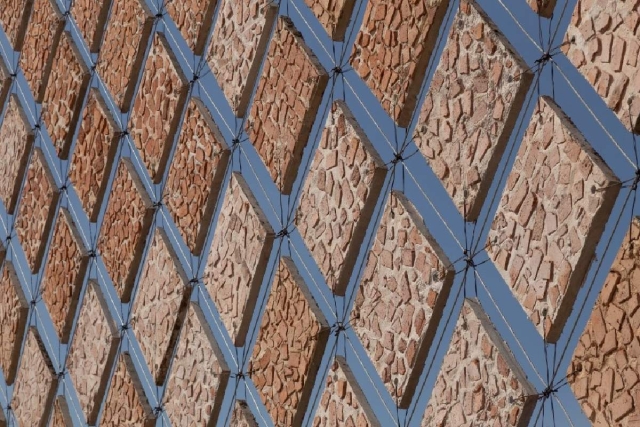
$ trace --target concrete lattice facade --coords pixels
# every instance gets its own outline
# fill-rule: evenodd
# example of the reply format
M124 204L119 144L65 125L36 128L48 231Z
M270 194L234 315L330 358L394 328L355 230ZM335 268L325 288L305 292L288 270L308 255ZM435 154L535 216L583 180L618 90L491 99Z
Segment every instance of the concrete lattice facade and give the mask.
M640 184L636 133L640 133L640 2L636 0L528 0L506 5L499 0L0 0L0 426L480 426L579 425L640 427L640 225L635 194Z

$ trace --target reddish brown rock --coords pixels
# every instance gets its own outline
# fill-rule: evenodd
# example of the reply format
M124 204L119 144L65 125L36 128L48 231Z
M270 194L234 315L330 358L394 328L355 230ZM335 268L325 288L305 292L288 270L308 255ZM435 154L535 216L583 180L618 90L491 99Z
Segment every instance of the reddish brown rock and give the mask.
M71 3L70 10L71 14L79 28L82 36L90 51L94 53L99 51L104 33L104 29L108 16L111 2L108 0L77 0Z
M217 418L222 400L223 392L229 377L229 369L220 363L225 361L208 326L198 307L190 304L186 321L180 335L180 339L173 362L164 399L165 409L172 424L176 426L201 425L211 425Z
M640 217L635 217L614 261L589 320L574 352L567 374L568 381L582 408L594 426L606 425L627 426L632 427L637 425L640 406L640 331L640 298Z
M182 75L172 56L173 55L163 35L156 34L153 39L152 46L148 55L138 94L133 107L129 126L131 136L154 182L160 182L167 162L174 136L180 122L180 113L188 95L188 86L186 77Z
M163 384L167 373L168 367L181 326L184 320L190 295L190 291L184 279L184 273L178 270L179 266L169 248L162 231L157 230L148 251L132 310L132 330L139 344L148 367L157 384Z
M95 423L106 388L110 373L110 369L116 356L119 338L119 331L114 322L109 315L106 303L98 285L93 282L89 282L84 298L67 361L67 369L75 387L81 407L87 420L91 424Z
M305 2L312 10L331 38L336 41L343 41L355 4L355 0L305 0Z
M246 127L250 139L267 167L272 178L282 193L289 194L295 181L304 149L328 81L328 75L289 18L280 17L270 46Z
M303 188L299 208L295 219L298 229L312 255L319 266L333 292L342 295L348 282L371 216L381 190L387 167L360 127L344 102L336 101L328 118L317 150Z
M589 82L628 129L636 133L640 133L640 24L640 9L635 1L598 1L580 0L576 4L564 42L562 50Z
M244 117L267 45L273 24L277 15L277 4L270 0L256 0L249 2L243 2L235 0L221 0L220 9L216 21L214 31L207 56L207 61L235 114L239 117Z
M234 407L231 417L230 426L239 427L258 427L258 423L245 402L241 401L237 401L236 405Z
M510 350L500 336L477 300L473 299L465 299L453 335L421 424L424 427L452 425L459 426L512 426L523 427L528 425L537 402L537 395Z
M72 182L85 211L93 222L97 219L100 206L104 198L110 170L113 164L113 160L117 147L117 141L116 126L106 107L102 98L98 91L92 89L89 93L88 101L83 114L69 170L69 177Z
M274 239L274 232L243 177L233 172L217 222L212 244L203 276L203 281L231 337L238 346L243 345L262 282Z
M0 366L7 384L13 384L21 350L21 344L27 322L28 310L28 304L20 286L14 267L9 261L5 261L2 267L2 274L0 278L0 318Z
M62 396L58 396L55 400L53 412L49 421L48 427L65 427L72 426L73 422L70 415L68 406Z
M221 134L204 107L199 101L192 99L187 109L165 187L164 195L168 209L183 238L193 253L200 254L224 179L230 152Z
M84 256L85 249L80 235L73 222L72 216L67 210L62 208L59 213L51 242L42 280L40 287L40 292L50 314L56 331L60 340L65 343L68 341L76 311L77 304L84 279L84 274L89 258Z
M399 407L406 408L410 403L451 287L453 281L454 271L443 251L427 229L418 212L402 193L394 191L390 196L371 250L368 256L364 273L358 291L353 311L353 330L360 339L389 392L399 400Z
M122 160L119 164L112 186L97 245L108 272L121 300L125 302L129 301L134 278L146 243L146 238L153 215L151 204L142 185L139 181L133 168L126 160Z
M354 70L364 81L381 103L383 107L400 126L407 127L413 114L430 56L435 44L442 21L448 6L448 0L413 1L409 0L373 0L368 2L362 25L359 32L349 61Z
M0 25L4 31L15 51L21 51L24 39L24 35L33 4L33 0L6 0L0 13Z
M314 302L307 297L307 291L302 288L302 281L291 259L282 257L276 273L249 366L249 371L253 372L252 379L265 406L275 425L301 425L328 336L329 329Z
M413 137L416 144L451 197L460 212L469 221L476 220L482 206L526 95L532 77L525 62L520 58L507 40L499 34L488 17L475 2L462 1L456 16L444 50L425 99Z
M33 273L38 272L44 253L46 239L55 215L57 202L59 195L53 179L46 165L43 153L38 148L32 155L22 193L15 224L15 230Z
M213 16L218 0L207 0L203 1L197 0L192 0L182 1L174 0L165 2L166 10L175 23L190 48L196 55L200 55L204 49Z
M528 5L537 13L542 16L546 18L552 18L553 14L556 4L557 0L527 0Z
M572 308L577 292L581 286L620 187L614 174L555 103L549 98L543 97L539 101L517 155L498 209L488 236L489 254L499 271L538 330L550 343L557 340Z

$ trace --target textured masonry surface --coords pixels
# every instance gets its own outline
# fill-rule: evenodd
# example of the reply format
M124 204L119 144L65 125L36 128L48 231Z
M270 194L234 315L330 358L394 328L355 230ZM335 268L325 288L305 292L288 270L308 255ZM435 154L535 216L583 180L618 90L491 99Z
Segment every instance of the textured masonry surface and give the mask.
M465 299L448 349L421 424L423 427L469 425L498 426L527 426L537 401L534 388L530 385L509 349L503 341L477 300Z
M344 39L345 33L351 17L355 4L355 0L305 0L305 2L312 10L329 35L333 40L340 41Z
M249 409L246 403L242 401L238 401L235 405L232 412L230 420L230 425L237 427L258 427L258 425L255 418Z
M0 12L0 23L14 50L20 51L24 37L25 26L30 14L33 4L33 0L6 0L4 6Z
M174 21L191 50L198 54L202 53L215 8L219 0L188 0L186 1L170 1L166 3L166 10Z
M349 61L354 70L364 81L381 103L383 107L400 126L404 127L408 126L414 110L427 65L436 41L437 35L448 5L448 0L417 1L403 0L373 0L368 2L362 25L356 39L354 48Z
M637 3L631 0L611 2L588 0L579 0L576 4L562 50L595 89L626 127L636 133L640 133L640 24L640 9Z
M240 2L236 0L221 0L220 7L208 53L207 61L220 85L228 102L238 117L243 117L247 108L249 101L267 45L271 31L277 15L277 4L271 0L257 0L247 3Z
M343 101L336 101L328 118L302 191L296 222L299 231L332 290L339 294L344 294L344 290L349 279L368 224L382 187L386 171L384 163Z
M106 0L76 0L71 5L71 14L79 28L82 36L91 53L100 51L100 45L104 33L104 29L110 5L110 1Z
M310 302L301 286L305 286L292 260L287 258L282 258L276 272L249 366L249 371L253 372L252 378L265 406L275 425L300 425L309 397L310 388L313 384L319 367L319 360L324 350L328 335L328 328L316 313L315 301Z
M556 6L557 0L527 0L527 4L537 13L542 16L546 18L552 18L554 10Z
M267 55L246 127L250 139L267 167L272 178L283 194L290 193L298 171L304 148L308 138L328 81L328 75L289 18L280 17Z
M493 24L477 4L463 0L458 10L444 50L422 107L414 135L414 140L436 175L441 181L460 212L469 221L476 219L479 213L527 92L532 76L523 60L516 54L507 40L497 33Z
M574 393L581 405L584 412L594 425L616 425L632 427L640 423L640 415L637 410L640 406L640 337L638 333L640 327L640 217L636 217L624 239L587 324L575 351L567 372L567 377Z
M390 195L371 250L368 256L365 269L357 295L352 316L354 329L391 395L398 398L400 407L407 407L413 394L419 376L452 284L454 272L447 257L427 229L421 217L405 196L395 191Z
M581 286L620 187L614 174L550 97L542 97L539 101L516 157L488 237L489 255L538 331L550 342L556 342L570 312L578 290Z
M231 178L219 216L216 229L204 272L203 281L220 314L223 322L232 339L239 345L243 343L255 304L274 240L274 232L241 174L234 173Z
M13 384L21 350L21 345L28 315L28 305L25 297L23 294L13 266L10 262L4 261L0 278L0 366L4 375L5 379L8 384Z

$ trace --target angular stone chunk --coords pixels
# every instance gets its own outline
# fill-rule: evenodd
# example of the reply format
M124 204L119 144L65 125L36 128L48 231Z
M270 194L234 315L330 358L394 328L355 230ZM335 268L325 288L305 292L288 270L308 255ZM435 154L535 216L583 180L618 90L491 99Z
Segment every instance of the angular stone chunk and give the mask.
M108 0L76 0L71 3L70 10L71 14L79 28L82 36L91 53L95 53L99 51L104 33L104 29L108 16L111 2Z
M455 273L447 257L427 229L417 210L401 192L393 191L389 198L372 248L369 253L364 273L359 286L353 311L353 330L360 339L389 392L400 401L399 406L405 409L410 403L451 287Z
M226 172L230 152L222 135L206 110L199 101L192 99L187 109L165 187L164 193L168 209L183 238L192 252L196 254L200 253L207 233Z
M527 0L528 5L537 13L542 16L546 18L553 18L553 12L555 8L557 1L555 0Z
M258 423L245 402L243 401L238 401L234 407L231 417L230 426L241 427L258 427Z
M14 380L21 350L21 345L28 316L28 303L23 293L14 268L10 261L5 261L2 267L2 274L0 277L0 366L7 384L12 384Z
M44 253L46 239L55 215L57 202L59 194L52 176L46 165L43 153L38 148L33 154L27 172L26 180L23 188L15 224L15 230L30 266L32 272L38 272Z
M624 126L634 133L640 133L640 24L640 8L636 2L630 0L624 1L600 1L578 0L562 47L564 53L618 117Z
M197 55L202 55L213 16L218 0L192 0L180 1L174 0L165 3L166 9L180 31L190 49Z
M336 101L328 118L317 150L303 188L296 221L300 233L334 293L343 295L353 269L363 239L383 184L387 169L383 161L343 101Z
M305 2L312 10L331 38L335 41L343 41L355 4L355 0L305 0Z
M456 15L444 50L425 99L413 137L417 146L467 221L474 221L478 216L527 93L532 77L525 62L520 58L507 40L497 32L494 25L476 3L463 0Z
M235 344L239 346L244 345L246 335L273 244L274 232L243 177L238 173L233 172L217 222L212 244L203 276L203 282L216 306L226 328Z
M120 356L114 373L112 378L99 425L105 427L151 427L156 425L155 419L152 416L152 411L141 385L140 381L129 355L125 353Z
M507 346L476 299L466 299L462 307L447 354L446 354L421 423L422 427L450 425L455 426L478 426L482 425L523 427L528 425L536 404L536 392Z
M163 384L167 373L168 367L181 326L184 320L190 295L190 289L186 285L183 272L178 270L179 266L161 231L157 230L155 234L146 258L132 310L132 314L135 319L132 323L132 330L139 343L146 362L157 385Z
M48 356L36 329L32 326L28 331L14 390L11 404L13 415L21 426L35 426L44 425L48 418L48 414L53 403L56 391L57 380L53 366Z
M143 252L147 235L153 214L151 203L128 160L123 160L119 164L112 186L108 204L104 217L97 245L105 265L118 294L123 302L128 302L139 262Z
M109 313L103 296L97 283L90 281L85 294L67 361L67 368L70 377L74 384L84 415L90 424L94 424L96 420L104 394L106 390L112 364L115 359L119 340L119 331Z
M176 130L180 122L180 113L188 95L188 87L186 79L181 73L179 66L175 63L170 49L163 35L156 34L153 39L136 99L133 108L129 125L131 136L153 180L157 183L161 180Z
M64 343L68 342L76 309L89 259L85 255L85 248L71 215L66 209L61 208L57 219L52 238L40 288L40 292L50 314L59 339Z
M360 427L380 426L372 412L371 408L366 400L353 375L348 369L347 365L341 361L334 361L326 380L326 386L320 399L318 408L313 419L313 427L337 427L341 426Z
M304 149L320 105L328 80L328 75L289 18L280 17L266 59L246 127L249 137L266 166L272 178L282 193L289 195L296 177Z
M367 4L363 22L355 42L349 61L354 70L365 82L390 116L402 127L407 127L410 122L433 48L448 5L448 0L413 1L409 0L371 0Z
M97 219L99 210L104 198L110 170L113 164L113 160L117 147L117 141L116 126L106 107L102 98L97 90L92 89L89 93L88 101L83 114L69 170L69 177L79 197L85 211L93 222Z
M638 411L640 407L640 384L639 380L640 364L640 303L640 217L635 217L614 261L588 322L575 350L566 375L570 385L583 410L594 426L605 425L634 426L639 422Z
M64 427L73 426L73 422L70 415L68 407L63 397L59 396L55 400L53 411L48 426L51 427Z
M7 36L15 51L21 51L24 40L24 35L33 4L33 0L4 0L2 9L0 9L0 25Z
M488 236L489 256L540 333L550 342L555 342L560 335L583 281L620 188L618 179L551 98L543 97L539 101L517 155Z
M33 0L33 7L19 61L19 66L22 70L26 79L37 102L42 101L50 70L55 50L63 31L64 25L64 20L54 0Z
M187 319L180 335L180 339L173 362L170 375L164 397L165 409L172 424L176 426L203 425L210 425L217 418L222 400L223 392L229 377L229 370L225 363L221 352L198 306L190 305L188 310Z
M47 128L50 137L57 152L59 158L66 159L68 155L68 151L74 135L75 126L80 116L82 104L91 76L83 62L76 52L76 48L69 33L63 33L54 55L49 79L45 88L42 101L43 105L42 119Z
M249 371L253 372L252 378L263 402L275 425L301 425L328 337L329 329L314 302L303 288L302 281L292 260L288 258L281 258L267 304L249 366Z
M153 20L143 1L137 0L113 0L110 15L101 49L100 61L98 62L96 70L111 93L118 107L124 112L129 111L134 93L136 80L145 58L145 50L148 40L153 28Z
M259 70L262 58L265 53L271 30L277 15L277 3L270 0L252 0L247 2L235 0L221 0L221 4L207 56L207 61L212 71L223 91L236 116L244 117Z
M17 96L11 95L9 99L4 118L0 127L0 197L9 215L13 213L16 205L18 196L22 183L21 179L27 166L30 152L34 137L23 110L20 106Z

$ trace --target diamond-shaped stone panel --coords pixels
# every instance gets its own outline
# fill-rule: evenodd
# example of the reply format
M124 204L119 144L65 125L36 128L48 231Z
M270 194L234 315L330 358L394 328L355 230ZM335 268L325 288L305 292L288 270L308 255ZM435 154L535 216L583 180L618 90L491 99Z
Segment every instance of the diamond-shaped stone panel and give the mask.
M97 283L90 281L85 294L67 361L67 370L76 390L80 404L86 418L90 424L94 424L100 408L100 403L106 390L112 364L115 358L119 339L119 332L115 324L109 315L106 303Z
M152 417L152 413L151 408L142 389L141 384L129 355L125 353L119 357L113 376L110 383L110 388L105 401L99 425L105 427L149 427L157 425Z
M119 296L125 302L129 301L131 290L139 261L142 256L145 244L145 238L148 232L153 213L152 209L148 208L151 203L145 195L145 191L138 179L134 170L127 160L123 160L119 164L111 189L108 205L104 217L97 245L103 261Z
M63 33L54 55L49 79L45 88L42 101L43 105L42 119L47 128L49 135L60 158L66 159L68 155L68 150L74 135L75 126L81 113L81 107L91 76L81 59L76 52L76 48L69 33Z
M116 126L107 109L101 96L97 90L92 89L89 93L87 104L83 113L75 147L73 153L69 170L69 177L72 182L85 211L93 222L97 219L100 206L104 197L109 175L117 145Z
M100 45L104 33L104 29L109 12L110 0L77 0L71 3L70 12L80 30L82 36L90 51L96 54L100 49Z
M354 47L349 61L354 70L364 81L381 103L383 107L400 126L407 127L417 103L417 99L431 53L435 44L438 32L448 5L448 0L419 1L403 0L370 0L367 5L362 25L356 38Z
M21 348L21 344L25 327L27 323L28 309L28 305L24 295L12 264L5 260L2 270L2 274L0 277L0 366L7 384L12 384L14 379L19 359Z
M34 137L22 108L20 107L17 96L11 95L9 99L4 118L0 127L0 196L8 213L13 214L22 182L21 179L27 166L29 154Z
M31 327L28 331L13 394L11 405L13 411L13 415L21 426L33 426L44 425L53 402L56 390L57 381L54 369L35 328Z
M640 24L640 9L637 3L631 0L625 1L606 1L579 0L576 5L563 45L562 50L614 112L627 128L636 133L640 133Z
M546 18L553 18L553 12L555 8L557 1L555 0L527 0L528 5L537 13L542 16Z
M208 50L207 61L235 114L239 117L244 117L259 70L262 58L265 53L271 30L276 18L278 7L276 3L271 0L256 0L249 2L242 2L235 0L221 0L220 11L217 17L211 44Z
M165 3L166 10L175 23L191 50L197 55L202 55L213 16L218 0L189 0L185 1L170 1Z
M282 258L278 267L250 362L249 371L253 372L252 379L265 406L275 425L301 425L326 342L329 329L318 316L319 311L308 298L302 288L302 280L292 260L288 258Z
M51 316L54 328L62 342L67 343L82 286L84 280L84 273L89 260L84 255L85 249L71 215L67 210L62 208L59 213L52 238L40 288L43 299Z
M488 17L474 2L462 1L456 16L444 50L425 99L413 137L416 144L451 197L460 212L471 222L477 218L525 98L532 76L527 70L527 65L516 53L507 40L499 34Z
M33 7L19 61L19 66L22 70L36 101L41 101L48 77L48 73L53 59L53 53L62 34L64 26L64 20L53 0L33 0Z
M347 365L335 360L328 374L325 388L319 401L318 408L313 419L313 427L337 427L341 426L350 427L379 427L380 425L372 414L371 408L366 400L353 375L348 369Z
M199 254L205 239L226 172L230 152L222 136L206 110L199 101L192 99L189 104L184 119L176 150L174 154L164 192L167 207L183 238L193 253Z
M129 126L131 136L154 182L160 182L170 150L174 135L180 122L180 113L188 95L188 86L185 78L181 73L179 67L174 61L171 51L166 40L163 35L156 34L153 39L151 48L148 56L139 90L133 107Z
M613 264L584 331L574 352L567 374L570 385L584 412L594 425L636 426L639 421L640 395L639 371L640 367L640 285L640 217L635 217Z
M406 408L410 402L432 341L453 281L454 271L442 249L430 234L418 212L402 193L394 191L389 198L372 248L369 253L364 273L357 293L353 315L353 330L360 339L389 392L400 400L400 407Z
M139 70L143 64L146 45L153 28L153 19L141 0L113 0L109 20L102 45L100 59L97 65L98 73L111 93L117 105L125 112L129 110Z
M24 39L24 33L31 11L33 4L33 0L6 0L3 4L2 10L0 10L0 25L5 33L14 50L19 51L21 50Z
M473 299L466 299L455 327L449 348L445 356L429 402L421 423L421 427L444 426L527 426L536 404L537 398L535 390L529 382L510 350L500 336L477 300Z
M185 323L181 333L180 339L172 365L167 387L164 396L164 407L172 424L176 426L201 425L211 425L211 420L215 420L220 409L224 389L228 380L229 374L228 368L222 364L224 361L206 321L199 311L198 306L190 305Z
M26 180L24 185L15 223L15 230L30 266L32 272L38 271L41 263L48 233L55 215L57 201L59 194L45 162L44 154L37 148L33 154L27 172Z
M265 164L271 176L282 193L289 194L296 178L301 158L328 81L328 74L305 43L300 32L296 29L289 18L280 17L270 45L246 127L249 137Z
M550 342L556 341L572 308L577 292L582 284L620 187L614 174L550 97L543 97L539 101L516 157L488 237L490 257L539 332Z
M0 107L5 105L4 104L5 99L9 92L11 85L10 73L5 64L2 58L0 56Z
M190 294L189 289L183 279L183 273L178 271L179 266L161 231L157 230L148 251L132 310L133 320L131 328L138 341L148 367L157 384L163 384L179 331L184 319Z
M73 425L73 421L71 419L68 407L62 396L60 396L55 399L53 410L48 426L51 427L67 427Z
M336 41L343 41L355 4L355 0L305 0L305 2L312 10L331 38Z
M237 401L233 409L230 420L230 426L239 427L258 427L258 423L248 407L247 403L243 401Z
M332 290L336 293L342 295L348 282L370 219L382 187L386 171L384 163L356 121L344 101L336 101L328 118L302 192L300 204L296 218L298 229L306 244Z
M238 173L233 172L217 222L212 244L203 276L203 281L212 299L215 303L225 326L236 345L243 345L266 267L274 240L274 232L243 177Z

